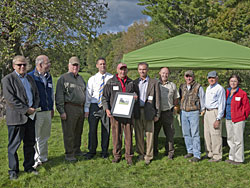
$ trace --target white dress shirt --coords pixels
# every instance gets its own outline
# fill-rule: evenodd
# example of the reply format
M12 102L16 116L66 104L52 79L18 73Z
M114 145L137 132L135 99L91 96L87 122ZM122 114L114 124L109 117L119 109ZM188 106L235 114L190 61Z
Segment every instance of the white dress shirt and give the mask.
M103 74L102 74L99 72L92 76L90 77L87 84L86 93L86 98L84 110L85 112L89 112L89 108L91 103L98 103L99 95L99 89L102 82L102 78ZM104 75L104 81L105 85L109 79L113 77L113 75L109 73L106 72Z
M213 109L217 108L218 110L218 112L217 119L221 119L224 115L225 106L226 100L225 90L220 84L216 83L213 86L209 85L206 90L205 103L206 110L207 109Z

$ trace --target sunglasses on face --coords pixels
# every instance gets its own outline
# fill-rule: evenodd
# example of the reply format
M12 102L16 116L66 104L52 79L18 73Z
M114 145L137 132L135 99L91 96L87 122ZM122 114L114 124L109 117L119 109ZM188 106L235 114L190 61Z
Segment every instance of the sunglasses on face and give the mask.
M184 76L188 78L189 77L193 77L190 75L186 75Z
M71 64L74 66L79 66L79 64Z
M20 67L22 66L26 67L27 64L14 64Z

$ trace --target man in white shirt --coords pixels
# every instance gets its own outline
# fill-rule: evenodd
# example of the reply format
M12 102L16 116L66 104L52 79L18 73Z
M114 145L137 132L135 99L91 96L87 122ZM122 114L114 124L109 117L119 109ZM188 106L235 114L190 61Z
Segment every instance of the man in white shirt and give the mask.
M207 74L208 81L210 85L206 88L205 103L206 111L204 119L204 131L205 143L207 155L208 158L212 158L208 161L210 162L218 162L222 160L222 126L221 119L223 118L224 114L226 98L224 88L219 84L218 83L218 76L216 71L212 71Z
M109 137L110 133L110 125L108 117L106 115L103 110L102 103L102 97L104 85L106 84L109 79L113 77L113 75L109 73L106 72L106 62L105 58L99 58L96 62L96 66L99 71L93 76L89 78L86 91L85 113L85 117L88 118L89 126L89 138L88 147L89 151L85 156L86 159L92 159L96 154L96 150L98 143L97 132L99 120L101 120L101 144L102 150L101 157L106 158L108 158Z

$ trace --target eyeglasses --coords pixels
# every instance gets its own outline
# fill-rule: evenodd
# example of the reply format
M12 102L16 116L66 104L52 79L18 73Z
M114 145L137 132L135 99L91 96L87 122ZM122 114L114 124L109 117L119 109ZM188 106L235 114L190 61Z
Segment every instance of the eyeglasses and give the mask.
M26 67L27 64L14 64L20 67L22 66Z

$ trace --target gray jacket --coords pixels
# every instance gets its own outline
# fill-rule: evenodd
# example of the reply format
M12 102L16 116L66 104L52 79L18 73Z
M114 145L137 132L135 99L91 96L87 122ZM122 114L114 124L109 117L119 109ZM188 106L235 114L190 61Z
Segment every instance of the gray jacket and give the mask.
M6 109L6 121L7 125L18 125L25 124L28 120L28 116L26 113L29 107L28 100L25 89L22 83L17 74L16 74L14 70L13 72L9 74L2 79L3 93L5 99L7 104ZM38 108L40 100L38 90L36 86L35 82L31 76L27 74L27 78L31 86L31 88L33 96L33 103L32 107L34 108Z

